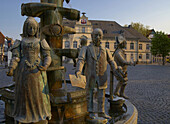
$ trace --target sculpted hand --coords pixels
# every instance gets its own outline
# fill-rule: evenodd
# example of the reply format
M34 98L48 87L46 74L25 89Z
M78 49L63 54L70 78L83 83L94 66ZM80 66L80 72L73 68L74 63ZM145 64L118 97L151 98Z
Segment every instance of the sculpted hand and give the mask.
M8 73L7 71L7 76L13 76L13 68L9 68Z
M131 61L129 65L134 66L139 63L137 62L139 61L133 61L132 63Z
M38 69L41 71L46 71L47 69L47 67L43 66L38 66Z
M81 73L80 71L77 71L75 74L77 78L80 77Z

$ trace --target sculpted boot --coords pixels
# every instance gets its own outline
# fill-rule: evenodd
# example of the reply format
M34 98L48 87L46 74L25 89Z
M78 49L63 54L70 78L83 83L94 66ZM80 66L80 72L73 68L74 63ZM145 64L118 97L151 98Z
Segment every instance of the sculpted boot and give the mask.
M102 117L106 119L111 119L111 117L104 112L99 112L98 115L98 117Z
M119 91L122 85L122 82L118 82L118 83L115 90L114 95L116 96L120 96Z
M120 97L122 97L126 99L130 99L125 95L124 91L127 84L128 83L126 83L122 85L120 92Z
M89 90L88 89L87 100L87 109L89 113L89 117L92 119L95 119L95 116L93 112L93 89Z
M98 97L99 95L98 100L98 117L102 117L106 119L111 119L111 117L105 113L105 107L104 109L105 105L105 98L104 94L105 96L105 91L103 92L98 92Z

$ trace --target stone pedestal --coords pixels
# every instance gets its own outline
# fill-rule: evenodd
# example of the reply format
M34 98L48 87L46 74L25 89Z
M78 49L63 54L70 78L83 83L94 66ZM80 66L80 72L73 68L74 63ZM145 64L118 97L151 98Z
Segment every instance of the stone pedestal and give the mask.
M92 119L88 116L86 116L86 123L89 124L107 124L108 121L109 120L101 117L98 117L95 113L95 119Z
M125 99L121 97L117 97L112 100L109 99L108 102L109 100L110 106L109 113L114 113L121 114L126 112L126 106L124 105L125 101Z

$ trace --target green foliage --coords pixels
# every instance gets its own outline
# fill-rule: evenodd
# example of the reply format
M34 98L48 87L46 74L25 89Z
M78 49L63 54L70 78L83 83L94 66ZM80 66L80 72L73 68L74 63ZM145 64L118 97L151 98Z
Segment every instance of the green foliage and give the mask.
M167 35L163 32L159 31L161 32L156 32L156 34L154 34L154 39L153 37L152 42L151 51L153 55L162 55L163 59L163 65L164 63L164 58L167 57L165 56L169 54L170 50L170 40Z
M131 22L131 26L136 30L142 34L146 37L149 33L149 26L145 26L142 24L138 22L136 23ZM128 27L127 23L126 25L125 23L124 27Z

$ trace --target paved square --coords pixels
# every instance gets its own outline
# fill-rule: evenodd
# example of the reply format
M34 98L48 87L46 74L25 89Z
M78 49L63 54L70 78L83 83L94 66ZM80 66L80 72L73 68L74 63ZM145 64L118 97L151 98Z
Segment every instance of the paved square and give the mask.
M170 124L170 66L168 65L164 66L156 65L138 65L136 66L129 66L128 69L128 77L129 79L128 84L125 90L125 93L129 96L130 100L129 101L134 104L138 111L138 124ZM6 86L12 82L12 78L6 76L6 72L7 70L0 67L0 87ZM68 80L68 74L74 74L74 69L71 63L66 65L64 65L67 69L66 77ZM4 109L4 104L1 100L0 102L0 124L4 117L3 113ZM109 91L109 82L108 85L107 91ZM108 68L108 75L109 73L109 66ZM115 79L115 86L117 82Z

